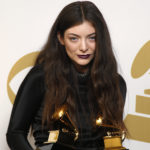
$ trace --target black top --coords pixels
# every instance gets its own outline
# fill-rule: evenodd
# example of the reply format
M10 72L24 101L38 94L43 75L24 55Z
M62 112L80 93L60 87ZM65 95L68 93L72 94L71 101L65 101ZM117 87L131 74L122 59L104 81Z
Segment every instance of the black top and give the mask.
M46 128L46 127L42 129L41 121L42 119L42 114L44 102L45 89L44 76L44 72L41 67L42 66L36 66L32 68L23 81L18 91L13 107L12 111L9 125L7 133L7 140L8 144L11 149L12 150L33 150L29 143L28 144L27 136L31 125L32 123L33 131L33 135L35 139L35 145L40 146L42 146L45 141L47 141L49 133L48 134L49 129ZM88 148L92 147L96 149L96 147L103 147L103 143L102 139L103 135L103 129L101 129L94 133L92 130L90 122L87 122L86 118L88 118L88 114L90 113L89 103L87 103L87 95L88 89L86 85L86 83L88 79L88 75L78 74L78 78L79 82L78 81L79 94L80 98L78 101L79 107L77 108L79 113L79 121L82 128L81 127L79 131L83 133L83 137L78 139L74 144L75 149L82 148L87 150ZM124 99L125 101L126 93L126 86L125 82L121 76L120 77L120 88ZM64 148L67 150L70 148ZM55 148L55 143L54 146Z

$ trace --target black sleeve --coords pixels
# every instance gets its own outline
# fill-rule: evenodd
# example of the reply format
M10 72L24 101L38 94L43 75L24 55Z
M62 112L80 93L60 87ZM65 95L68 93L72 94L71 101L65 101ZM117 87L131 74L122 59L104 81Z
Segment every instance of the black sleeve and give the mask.
M124 79L120 74L119 77L119 81L120 89L124 102L126 98L127 86L126 88L126 83Z
M31 69L23 81L20 87L16 96L11 115L9 125L6 136L7 140L7 142L11 150L33 150L28 141L27 138L28 133L34 117L43 99L45 91L44 78L44 72L41 67L42 66L36 66Z

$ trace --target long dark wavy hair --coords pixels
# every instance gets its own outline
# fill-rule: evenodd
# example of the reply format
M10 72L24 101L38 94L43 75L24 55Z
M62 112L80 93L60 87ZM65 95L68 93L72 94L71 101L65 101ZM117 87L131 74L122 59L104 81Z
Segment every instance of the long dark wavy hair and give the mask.
M75 114L77 113L75 109L76 105L75 83L77 74L73 65L66 53L64 45L61 45L57 37L58 33L63 37L66 30L71 27L81 24L85 21L91 22L96 31L96 49L95 56L91 63L90 72L90 80L91 87L90 87L93 99L92 98L92 103L98 107L93 108L96 113L94 116L102 115L105 123L108 123L120 128L121 129L126 129L123 120L123 113L124 103L120 89L119 84L119 76L117 72L117 65L116 60L113 53L109 32L105 21L102 14L96 6L92 2L86 1L77 1L65 6L56 19L51 29L47 42L40 53L37 59L35 64L42 64L44 69L45 75L46 91L45 98L45 102L43 116L43 121L51 124L53 120L53 114L66 104L68 108L69 113L75 124L76 124Z

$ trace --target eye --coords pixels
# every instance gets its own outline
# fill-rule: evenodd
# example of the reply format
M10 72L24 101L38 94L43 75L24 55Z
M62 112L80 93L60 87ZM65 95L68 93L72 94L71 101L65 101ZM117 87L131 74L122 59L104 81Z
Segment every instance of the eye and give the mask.
M90 36L89 39L93 41L95 41L96 37L97 36Z
M70 37L69 39L72 41L77 41L79 39L76 37Z

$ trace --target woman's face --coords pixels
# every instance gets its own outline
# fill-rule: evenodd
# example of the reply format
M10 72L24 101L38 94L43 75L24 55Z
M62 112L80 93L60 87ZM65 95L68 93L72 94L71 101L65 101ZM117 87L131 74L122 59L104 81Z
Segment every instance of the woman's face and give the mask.
M88 22L86 21L79 25L77 25L67 29L64 33L64 37L62 38L59 36L58 36L61 43L61 44L65 46L66 52L69 57L73 62L75 65L83 67L83 66L87 66L91 61L94 57L95 52L96 42L95 37L96 39L96 33L95 29L90 22Z

